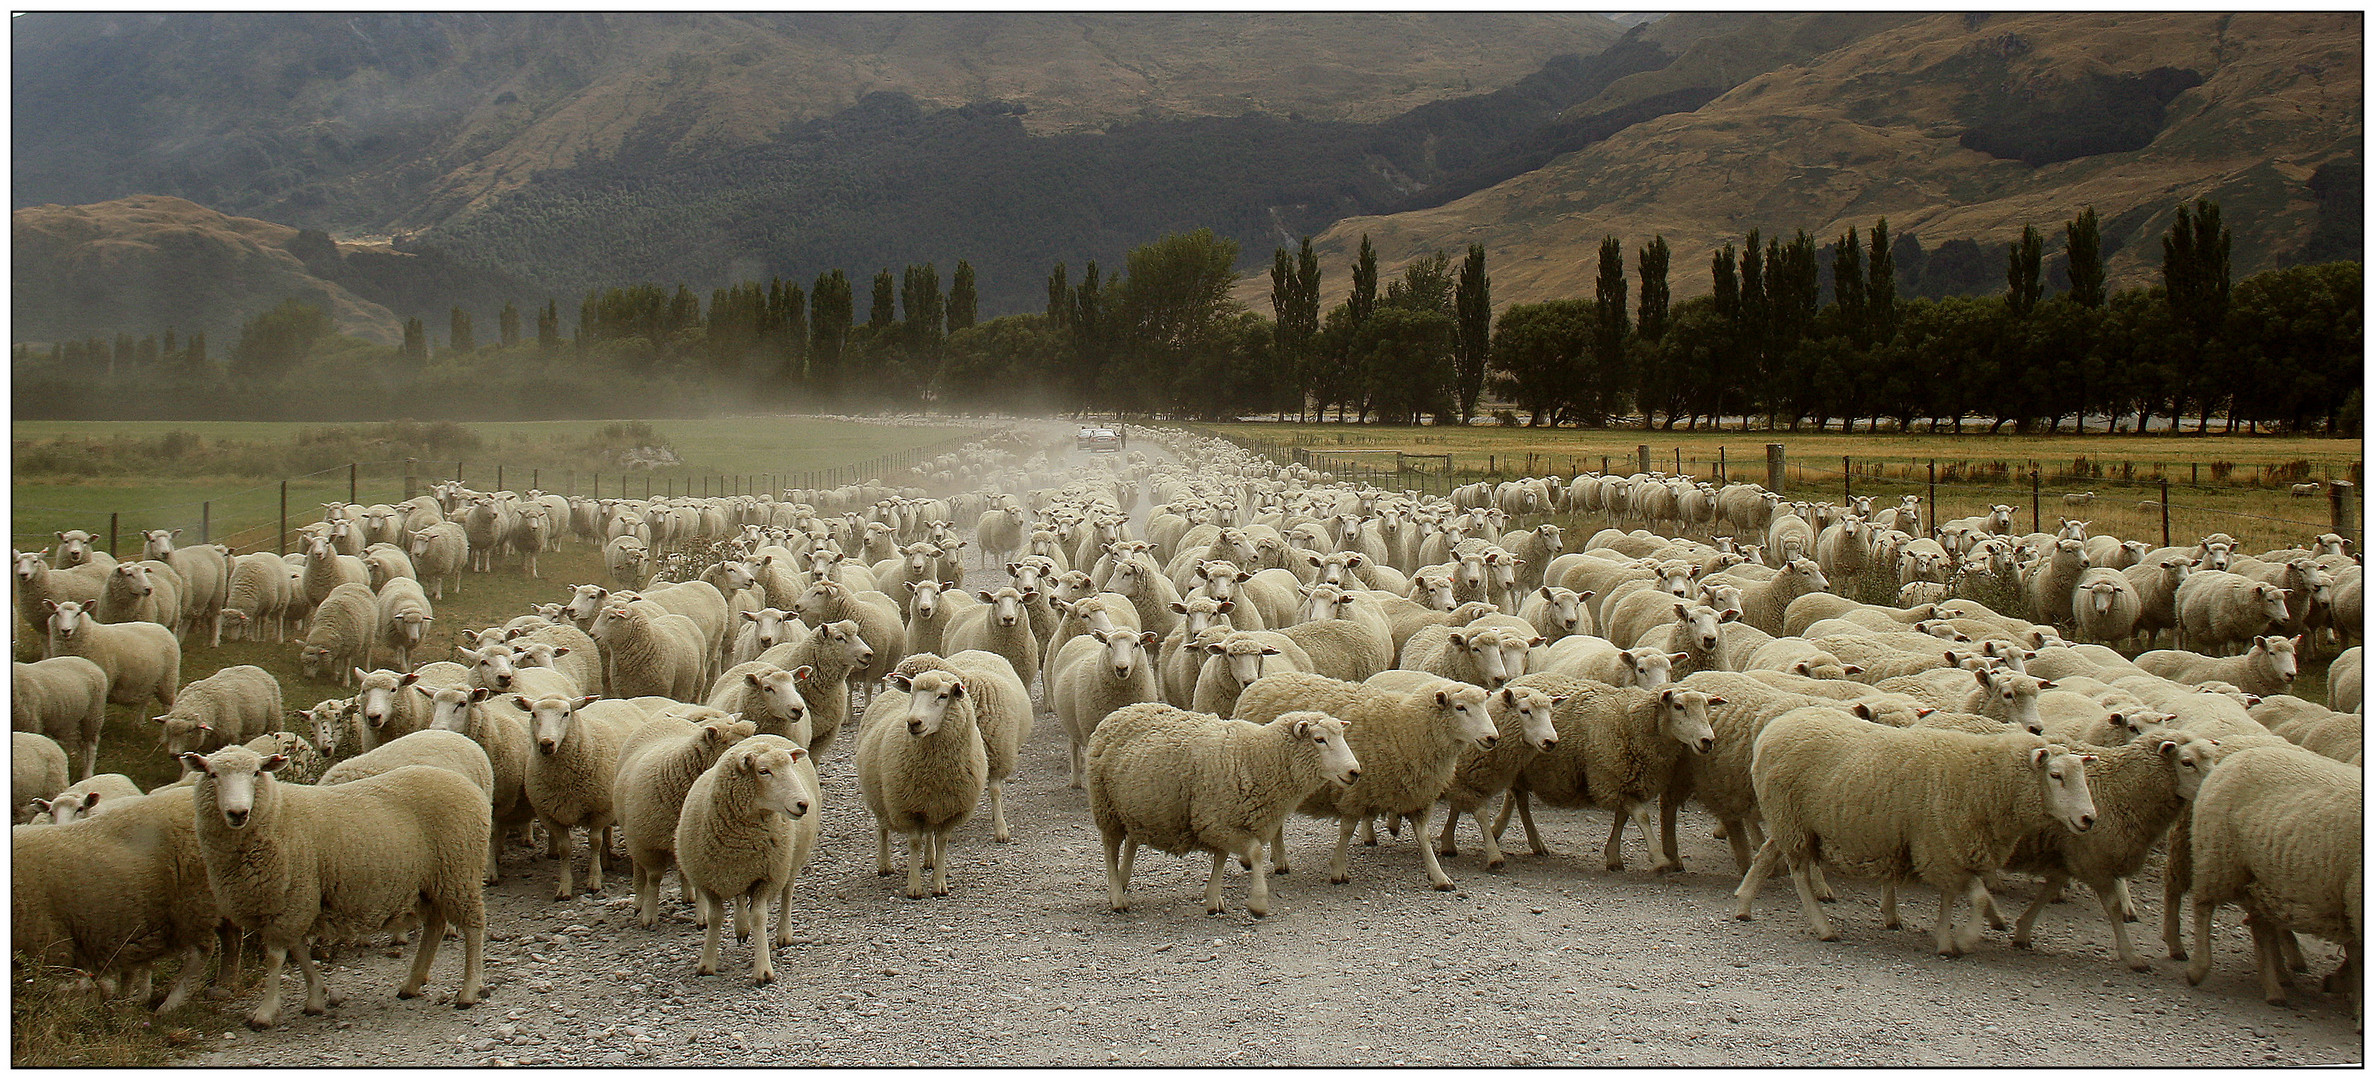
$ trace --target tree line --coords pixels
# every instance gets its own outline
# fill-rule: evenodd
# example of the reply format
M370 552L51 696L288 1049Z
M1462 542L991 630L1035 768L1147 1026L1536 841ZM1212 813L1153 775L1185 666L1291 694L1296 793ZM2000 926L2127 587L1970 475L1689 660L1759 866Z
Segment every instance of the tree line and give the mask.
M438 345L420 317L405 319L401 345L380 347L337 335L328 313L293 299L249 319L220 361L201 336L71 341L16 349L18 415L123 415L122 381L169 386L168 395L133 395L155 414L252 416L291 400L348 416L383 389L387 416L459 395L462 410L667 410L739 405L1124 413L1206 419L1262 414L1404 424L1467 422L1502 401L1504 423L1687 426L1724 422L1827 429L2052 430L2083 414L2131 431L2156 426L2355 430L2360 400L2360 264L2291 266L2231 282L2229 233L2214 202L2182 205L2164 241L2161 283L2112 293L2105 288L2101 227L2091 207L2062 225L2052 268L2069 286L2048 297L2047 236L2032 226L2007 250L2004 291L1996 295L1905 298L1886 219L1821 244L1801 229L1786 239L1755 230L1709 255L1713 292L1674 302L1668 288L1672 249L1661 235L1628 250L1616 236L1599 244L1594 295L1510 305L1494 317L1485 249L1422 256L1384 282L1366 236L1352 259L1346 299L1321 310L1322 268L1309 240L1273 251L1268 314L1234 301L1239 245L1202 228L1134 248L1119 268L1052 266L1042 310L980 321L974 268L960 260L946 284L930 262L873 274L862 321L852 278L835 268L810 281L748 281L699 295L650 283L589 290L566 337L557 300L525 312L506 301L483 344L472 311L452 308Z

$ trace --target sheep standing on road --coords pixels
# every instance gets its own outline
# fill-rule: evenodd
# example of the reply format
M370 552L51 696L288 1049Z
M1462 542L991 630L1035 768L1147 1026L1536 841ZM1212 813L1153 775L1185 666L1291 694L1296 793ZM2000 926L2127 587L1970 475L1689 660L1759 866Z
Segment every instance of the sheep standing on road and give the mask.
M771 948L793 944L791 891L821 832L821 800L812 757L802 748L774 735L754 735L725 750L690 786L677 823L675 846L680 876L696 902L706 931L698 974L715 975L727 899L735 898L737 939L755 937L752 976L758 985L773 982ZM780 900L773 928L769 926L769 901Z
M204 757L189 754L183 762L201 774L193 795L197 835L209 884L224 917L261 937L265 953L264 996L248 1023L266 1029L280 1019L280 968L293 952L307 981L305 1014L322 1015L330 998L309 948L312 941L360 938L417 920L421 933L411 969L397 991L405 999L419 994L449 922L462 930L465 969L454 1000L459 1008L479 1002L486 921L481 878L490 826L482 791L461 776L437 767L413 766L329 789L277 783L270 775L288 760L233 746Z
M892 674L891 689L869 703L858 738L855 756L860 789L878 825L878 875L891 875L890 836L895 831L907 836L908 867L905 894L911 900L925 897L923 868L931 866L931 895L948 896L948 845L955 828L971 817L985 790L988 768L986 752L967 685L953 672L931 669L913 677Z
M1146 648L1155 640L1155 633L1122 628L1109 631L1091 630L1065 644L1052 666L1048 694L1049 703L1067 734L1071 766L1068 785L1077 789L1085 785L1087 748L1098 724L1109 714L1129 704L1162 700L1157 673Z
M852 619L817 625L804 636L763 652L757 661L797 673L803 667L811 672L801 679L800 692L808 704L808 716L812 731L811 753L820 760L837 738L848 712L850 695L848 683L853 672L870 663L878 652L862 635L860 625Z
M566 902L572 896L573 828L585 827L592 847L586 884L588 891L602 892L602 876L612 848L616 811L613 796L619 754L633 734L651 720L632 703L548 695L531 700L523 695L510 695L504 700L528 717L535 752L528 757L523 789L548 837L548 853L559 861L554 899Z
M1464 748L1443 798L1448 807L1441 835L1436 840L1439 855L1456 856L1455 831L1461 815L1471 815L1483 840L1486 869L1504 866L1505 860L1492 829L1485 824L1484 809L1493 796L1505 793L1523 768L1540 753L1555 749L1559 739L1552 714L1566 698L1532 686L1504 686L1487 701L1498 730L1497 743L1492 749Z
M2221 761L2202 782L2195 798L2191 838L2195 948L2186 970L2188 982L2198 986L2209 974L2216 909L2228 902L2240 902L2250 917L2263 992L2271 1004L2284 1004L2291 976L2281 956L2280 937L2301 930L2341 943L2347 952L2344 966L2325 981L2328 992L2354 986L2363 968L2362 770L2291 747L2260 747L2241 750Z
M658 897L663 876L673 860L680 813L696 780L729 748L756 734L755 725L734 714L717 714L695 721L678 715L657 720L634 733L621 750L611 794L632 866L638 925L649 930L656 923Z
M1528 763L1511 783L1492 830L1496 835L1505 829L1514 810L1523 823L1532 853L1548 854L1531 814L1530 801L1534 796L1553 806L1573 807L1594 804L1613 810L1613 827L1603 848L1604 864L1611 871L1625 868L1621 839L1628 821L1637 823L1646 843L1654 835L1649 815L1672 782L1678 762L1687 754L1704 757L1715 743L1707 709L1725 699L1671 684L1653 691L1549 676L1530 676L1516 684L1566 698L1552 712L1557 744ZM1681 870L1669 820L1654 870Z
M1214 856L1204 898L1207 914L1222 912L1222 873L1230 855L1239 856L1252 871L1246 910L1259 918L1269 913L1268 861L1263 850L1295 807L1331 783L1348 786L1359 780L1361 764L1347 741L1345 722L1315 711L1289 711L1262 725L1184 711L1157 701L1120 708L1100 724L1089 749L1087 783L1092 815L1103 838L1110 902L1115 911L1129 908L1128 884L1138 846L1145 844L1175 855L1200 850Z

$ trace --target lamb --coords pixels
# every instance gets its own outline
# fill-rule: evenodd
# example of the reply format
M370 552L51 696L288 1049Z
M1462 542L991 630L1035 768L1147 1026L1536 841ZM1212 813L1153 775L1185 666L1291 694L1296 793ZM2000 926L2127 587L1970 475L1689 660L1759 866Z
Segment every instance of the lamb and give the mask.
M342 685L348 685L352 670L368 665L371 646L379 638L377 598L367 586L356 582L344 582L331 589L314 610L300 656L301 669L307 678L326 678L331 670L337 671Z
M757 734L729 748L693 782L678 820L675 847L680 876L696 901L706 931L699 974L715 974L727 898L737 898L737 938L756 932L752 974L756 984L772 983L771 947L791 945L792 887L814 849L821 827L821 796L811 754L779 737ZM770 898L780 898L776 926L768 927Z
M529 757L522 787L548 837L548 853L559 860L554 899L566 902L572 895L573 828L584 826L592 844L586 886L590 892L602 892L602 873L611 851L616 815L612 795L619 754L633 734L653 719L625 700L598 701L593 695L576 698L548 695L531 700L523 695L508 695L509 704L528 716L536 753Z
M700 627L686 615L662 614L642 601L604 607L609 624L604 650L611 667L611 692L621 697L656 695L682 700L699 698L705 682L710 653Z
M316 786L328 787L381 775L409 765L424 765L448 770L467 779L483 793L491 810L494 786L493 768L486 752L465 734L429 728L387 742L373 750L332 765L320 775Z
M1205 657L1191 691L1189 711L1219 715L1230 714L1243 688L1268 673L1279 671L1312 671L1312 660L1299 644L1277 631L1228 631L1220 640L1205 645L1201 650Z
M389 579L378 591L376 625L380 631L380 641L395 652L398 668L410 668L411 651L421 643L434 617L429 599L418 581L407 576Z
M1457 856L1454 834L1461 814L1471 815L1484 842L1485 868L1494 870L1506 862L1493 831L1484 824L1485 805L1496 795L1505 793L1525 766L1540 753L1554 750L1559 740L1552 713L1567 697L1532 686L1504 686L1487 701L1498 730L1497 745L1489 750L1464 747L1443 798L1448 807L1442 832L1436 841L1439 855Z
M924 897L923 867L932 867L931 895L948 896L949 843L955 829L970 817L985 791L988 768L986 751L970 695L962 678L946 670L927 670L913 677L893 673L888 680L892 689L870 702L858 736L855 757L860 789L877 823L877 874L891 875L890 836L894 830L907 836L908 861L905 894L910 900Z
M281 718L282 698L278 682L268 671L250 664L221 668L215 674L184 686L169 712L151 719L162 726L162 743L170 755L180 758L192 751L203 755L221 747L240 744L276 729Z
M1048 701L1067 735L1070 761L1069 786L1080 789L1085 784L1087 747L1098 724L1110 713L1128 704L1162 700L1157 673L1145 649L1155 641L1154 632L1119 629L1108 631L1092 630L1066 644L1050 669Z
M2222 570L2198 570L2187 575L2175 594L2178 646L2208 656L2223 655L2239 642L2248 641L2285 624L2289 616L2281 587Z
M2242 749L2221 761L2202 782L2193 804L2191 848L2193 871L2195 950L2185 972L2189 983L2199 985L2209 973L2215 911L2226 902L2241 902L2250 918L2263 991L2270 1004L2284 1004L2291 976L2279 953L2281 937L2302 930L2341 943L2347 952L2343 968L2325 981L2328 991L2340 989L2359 972L2363 945L2362 771L2289 746Z
M110 689L106 671L87 657L66 655L33 662L12 664L12 729L45 735L61 745L75 747L83 779L93 775Z
M43 825L63 825L95 815L120 809L128 800L143 797L143 792L129 778L118 772L91 776L65 788L52 797L31 799L29 805L35 816L30 824Z
M14 948L44 965L70 965L110 981L120 974L138 973L143 984L151 961L179 952L181 972L156 1007L166 1013L182 1006L205 971L222 925L197 839L192 789L182 787L145 798L122 798L120 808L69 828L16 829L12 841L12 932ZM238 983L235 947L227 953L222 985Z
M1360 778L1348 786L1319 788L1298 807L1304 815L1337 819L1339 836L1331 866L1331 882L1349 882L1348 851L1354 831L1379 813L1412 822L1430 885L1439 892L1454 889L1426 838L1429 815L1451 781L1463 744L1489 749L1498 742L1498 730L1486 707L1486 692L1474 686L1438 684L1432 692L1399 693L1295 671L1266 676L1240 694L1235 718L1264 724L1285 713L1313 709L1346 721L1348 744L1364 766ZM1274 833L1271 852L1274 869L1288 872L1282 836Z
M1934 728L1901 729L1874 724L1832 707L1793 709L1770 722L1756 740L1751 769L1754 791L1769 834L1738 889L1737 918L1744 919L1776 860L1785 861L1817 938L1836 941L1837 934L1815 900L1808 874L1818 859L1858 876L1879 877L1894 884L1919 878L1939 889L1942 901L1935 932L1940 955L1958 956L1975 946L1987 893L1980 876L2002 868L2021 838L2057 822L2080 834L2092 827L2096 814L2086 783L2085 755L2069 752L2026 732L1979 735ZM1967 891L1972 910L1960 927L1951 922L1954 906ZM1884 917L1895 924L1894 903L1884 905Z
M1533 854L1549 854L1531 817L1530 799L1537 795L1548 805L1574 807L1593 803L1614 810L1614 824L1602 854L1609 870L1623 870L1622 833L1628 821L1637 822L1646 841L1652 833L1649 813L1666 790L1685 752L1704 757L1715 744L1707 710L1724 699L1675 685L1653 691L1545 676L1520 682L1568 698L1552 713L1559 744L1524 767L1510 786L1494 825L1495 834L1505 830L1513 809L1522 820ZM1670 822L1654 869L1680 871Z
M683 717L660 718L634 732L620 750L611 797L632 866L638 925L648 930L655 925L661 880L673 860L677 830L687 794L697 780L726 750L757 734L754 724L736 714L713 712L697 722Z
M1000 844L1012 841L1004 810L1003 787L1015 770L1021 746L1027 742L1034 727L1035 711L1027 688L1002 656L975 650L959 652L945 658L930 654L915 654L902 661L894 671L911 679L927 670L942 670L954 675L964 682L984 747L986 766L984 780L991 810L993 839Z
M252 1027L271 1028L280 1016L280 968L293 951L307 980L306 1014L322 1015L330 998L308 946L316 937L336 941L371 934L418 919L421 931L412 969L397 991L400 998L418 995L449 922L459 926L465 942L464 974L455 999L458 1008L477 1004L481 995L485 916L481 878L490 821L480 788L447 769L415 765L331 788L278 783L271 777L287 760L234 746L207 756L187 755L183 761L202 774L194 788L196 833L208 880L224 918L259 935L265 950L264 998L248 1021Z
M36 801L53 799L69 786L70 778L65 750L48 737L36 733L12 732L11 754L12 772L11 802L13 822L24 823L35 811L32 806Z
M716 679L703 701L707 708L744 717L754 725L753 733L781 736L806 749L814 739L808 703L798 686L815 675L813 668L803 667L789 671L762 661L752 661L731 668Z
M1348 787L1360 779L1361 767L1343 721L1312 710L1287 712L1262 725L1181 710L1156 701L1118 709L1100 724L1089 749L1087 783L1092 815L1104 841L1110 904L1116 911L1129 909L1128 880L1141 843L1176 855L1199 850L1214 855L1204 899L1207 914L1222 912L1222 872L1231 854L1238 855L1253 872L1246 907L1257 918L1269 914L1268 864L1262 846L1277 837L1289 812L1332 783Z
M2185 810L2221 752L2216 742L2182 733L2087 751L2094 758L2086 766L2087 784L2098 814L2095 826L2080 834L2054 825L2036 830L2019 840L2004 869L2042 874L2046 880L2016 924L2012 940L2015 947L2027 947L2036 917L2069 879L2083 880L2094 893L2112 927L2117 959L2136 972L2150 970L2150 962L2137 956L2125 924L2133 915L2124 880L2139 871L2165 834Z
M1035 590L1027 592L1008 586L994 592L982 591L977 594L983 605L961 612L943 635L943 646L952 651L985 650L1003 656L1028 686L1039 681L1042 661L1039 642L1024 606L1037 595Z
M2270 695L2288 691L2299 671L2297 651L2302 639L2261 635L2251 639L2250 649L2235 657L2210 657L2183 650L2157 650L2136 656L2136 666L2154 675L2191 686L2219 680L2233 685L2247 694Z
M837 737L849 709L848 681L852 672L871 661L878 653L861 635L859 624L849 619L815 626L805 637L767 650L757 660L796 673L805 666L812 674L801 679L801 694L808 703L808 716L812 731L811 753L820 759Z

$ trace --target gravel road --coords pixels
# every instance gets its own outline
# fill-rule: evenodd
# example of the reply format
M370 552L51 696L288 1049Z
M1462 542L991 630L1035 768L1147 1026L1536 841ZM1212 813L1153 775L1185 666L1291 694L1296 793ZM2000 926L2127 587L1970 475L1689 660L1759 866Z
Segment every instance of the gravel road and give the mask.
M1485 872L1464 822L1462 856L1444 860L1458 890L1429 892L1410 836L1353 851L1350 884L1327 884L1323 869L1334 826L1299 817L1287 827L1297 872L1279 879L1271 918L1244 913L1244 877L1232 867L1222 916L1200 911L1207 858L1141 853L1129 913L1107 909L1099 843L1082 793L1066 788L1063 732L1044 715L1007 790L1014 843L993 844L983 813L956 834L949 897L910 902L873 869L873 830L844 750L822 764L825 843L797 886L799 943L776 954L777 984L750 986L748 949L727 940L719 977L693 975L701 933L671 883L656 930L633 927L630 874L618 863L601 894L551 902L552 864L514 843L503 883L489 890L488 1001L472 1010L450 1008L460 949L450 942L422 999L394 998L410 949L344 950L328 978L348 999L326 1017L299 1016L292 1001L280 1029L230 1034L188 1065L370 1065L1548 1065L2235 1066L2363 1062L2348 1001L2305 980L2289 1009L2261 1002L2238 911L2223 912L2211 979L2192 989L2158 943L2160 879L2151 871L2133 883L2146 920L2133 929L2154 970L2135 974L2116 964L2099 907L2081 885L2040 918L2034 949L2014 950L1994 931L1972 955L1946 960L1932 953L1933 893L1910 889L1904 931L1881 930L1876 886L1834 874L1841 942L1814 941L1785 882L1766 889L1752 923L1730 918L1736 873L1706 814L1683 813L1684 873L1652 876L1641 837L1627 837L1633 869L1611 873L1599 864L1605 812L1538 813L1554 855L1531 857L1513 823L1509 865ZM2304 940L2318 974L2339 961L2337 949ZM2016 913L2032 889L2016 882L1999 903Z

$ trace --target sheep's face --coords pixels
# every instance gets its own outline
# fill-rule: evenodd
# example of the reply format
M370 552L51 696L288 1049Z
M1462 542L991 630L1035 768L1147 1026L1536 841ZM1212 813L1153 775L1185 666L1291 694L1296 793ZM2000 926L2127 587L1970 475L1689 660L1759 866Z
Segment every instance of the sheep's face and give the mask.
M1469 591L1483 590L1487 585L1488 573L1485 561L1481 554L1470 554L1459 558L1455 572L1455 580L1459 589Z
M718 565L720 579L728 593L738 590L752 588L757 585L757 578L746 563L734 560L727 560Z
M1619 651L1618 658L1630 674L1632 685L1645 689L1656 689L1670 683L1673 665L1687 658L1687 654L1669 654L1652 649Z
M91 546L95 538L89 533L78 529L55 533L57 544L57 566L62 569L80 565L90 558Z
M1695 640L1700 651L1712 651L1718 646L1720 638L1720 614L1710 606L1698 603L1675 603L1674 608L1675 620L1681 626L1675 637L1681 640Z
M147 530L142 533L144 540L142 559L165 560L173 551L174 530Z
M992 625L1010 628L1023 625L1028 616L1026 595L1011 587L1005 587L993 592L983 591L977 595L990 609L988 618Z
M1567 699L1563 696L1553 696L1531 687L1504 687L1494 697L1494 709L1505 716L1514 714L1524 742L1537 751L1549 751L1557 745L1558 737L1553 720L1556 706Z
M1662 565L1656 570L1655 588L1677 597L1689 597L1696 568L1687 563L1675 562Z
M311 710L299 710L299 715L307 720L314 732L314 743L325 756L336 758L344 738L343 714L350 702L337 700L326 700L319 703Z
M289 761L286 755L261 756L242 746L229 746L204 756L194 753L184 753L179 756L186 769L204 773L199 782L201 799L207 795L210 787L213 802L225 825L234 830L246 827L257 805L259 789L268 788L270 775Z
M2088 787L2085 766L2096 759L2095 755L2073 753L2056 745L2034 747L2030 752L2030 764L2041 786L2045 809L2074 832L2083 834L2091 829L2096 817L2096 809Z
M124 562L116 567L114 573L124 581L121 587L134 596L145 597L153 595L153 584L143 565L131 562Z
M2253 599L2258 605L2267 623L2271 628L2279 627L2287 620L2289 613L2282 590L2275 585L2263 583L2252 587Z
M1490 696L1486 690L1474 685L1462 683L1433 690L1433 697L1438 708L1448 714L1455 734L1470 741L1480 749L1492 749L1498 742L1498 728L1491 715L1489 705Z
M458 647L455 656L471 665L473 685L499 691L506 691L512 688L517 669L512 648L505 644L493 643L476 650ZM624 611L611 614L614 619L624 617Z
M31 582L39 572L47 569L45 557L38 551L18 551L13 554L14 574L20 582Z
M1204 563L1198 567L1197 573L1201 581L1198 590L1217 601L1234 601L1238 594L1238 583L1243 577L1232 563L1216 561Z
M558 695L548 695L532 700L522 695L512 695L509 699L512 705L528 715L530 732L538 753L548 757L557 754L566 743L573 729L576 710L597 700L598 694L575 699Z
M1710 696L1700 691L1669 687L1659 690L1660 731L1700 755L1708 754L1714 746L1714 735L1707 711L1710 705L1723 703L1724 699Z
M1145 662L1145 647L1155 641L1157 636L1151 631L1141 633L1124 628L1107 631L1091 631L1091 635L1103 645L1107 667L1116 681L1126 681L1132 678L1138 666Z
M2233 552L2230 544L2217 542L2203 542L2196 551L2195 560L2198 567L2217 570L2227 570L2230 566Z
M816 632L823 639L821 643L825 649L839 648L842 652L844 660L852 666L862 666L872 660L875 654L873 648L864 641L860 633L859 626L854 620L842 620L819 627Z
M1286 725L1295 738L1307 740L1316 746L1319 757L1319 772L1336 784L1349 785L1358 780L1361 765L1345 737L1346 725L1344 721L1318 712L1303 711L1283 714L1272 723Z
M2039 692L2055 687L2052 682L2007 670L1983 670L1975 675L1982 689L1993 699L1996 711L2001 713L2001 718L2034 734L2042 734L2045 727L2037 706Z
M741 613L744 620L753 624L755 642L761 652L789 639L786 622L790 617L789 613L777 608L768 607ZM916 595L917 609L921 618L930 618L937 605L938 591L935 583L929 583L934 586L928 600L920 586Z
M769 715L796 725L804 716L808 706L797 687L798 682L813 676L815 670L805 664L792 670L754 671L744 673L745 684L760 693L768 705Z
M2289 685L2298 675L2297 645L2300 639L2274 636L2264 636L2255 639L2252 651L2268 657L2267 663L2276 678Z
M2087 586L2092 610L2099 615L2106 615L2110 613L2120 594L2124 591L2119 585L2106 581L2099 581Z
M1510 676L1501 647L1502 637L1496 630L1487 629L1467 632L1454 631L1449 638L1451 648L1464 651L1468 656L1468 666L1475 674L1478 683L1488 690L1499 690L1508 680Z
M580 585L574 587L571 598L563 607L565 614L581 628L589 626L599 613L609 592L604 587L597 585Z
M1499 651L1506 679L1512 679L1525 675L1531 650L1543 644L1544 639L1537 635L1520 635L1514 632L1503 631Z
M806 750L778 737L769 737L768 741L746 749L740 744L729 752L735 755L735 767L747 777L752 787L752 803L758 810L780 813L794 820L804 818L818 804L818 794L808 782L806 771L794 766L808 755Z
M516 646L514 661L517 668L524 669L531 668L558 669L557 658L570 654L569 646L559 646L544 642L532 642Z
M904 725L911 736L927 737L938 732L946 719L948 711L952 706L962 704L967 691L961 679L953 673L935 669L923 671L911 677L895 674L889 677L892 684L908 694Z
M1744 595L1738 587L1730 585L1710 585L1700 588L1700 601L1718 612L1720 620L1727 621L1732 618L1737 618L1744 609Z
M397 711L399 695L404 688L417 682L419 675L411 673L399 673L385 669L369 672L355 667L354 671L358 693L354 700L356 708L367 724L375 730L383 728L387 720Z
M1560 587L1544 586L1537 593L1543 605L1548 619L1558 627L1570 633L1579 632L1581 617L1581 599L1574 591Z
M2175 791L2179 798L2192 802L2203 777L2215 763L2220 747L2215 741L2180 732L2162 737L2156 746L2156 752L2172 771L2175 779Z
M1505 593L1514 589L1517 579L1518 569L1525 561L1501 551L1487 556L1488 572L1494 589Z
M1229 676L1241 689L1262 677L1266 657L1279 654L1280 650L1255 640L1240 638L1207 646L1209 652L1223 659Z
M167 715L152 718L162 726L161 741L168 754L177 758L199 749L214 729L211 723L178 716Z
M1434 610L1448 611L1457 606L1458 602L1451 578L1440 574L1421 574L1412 577L1410 594L1412 599Z

